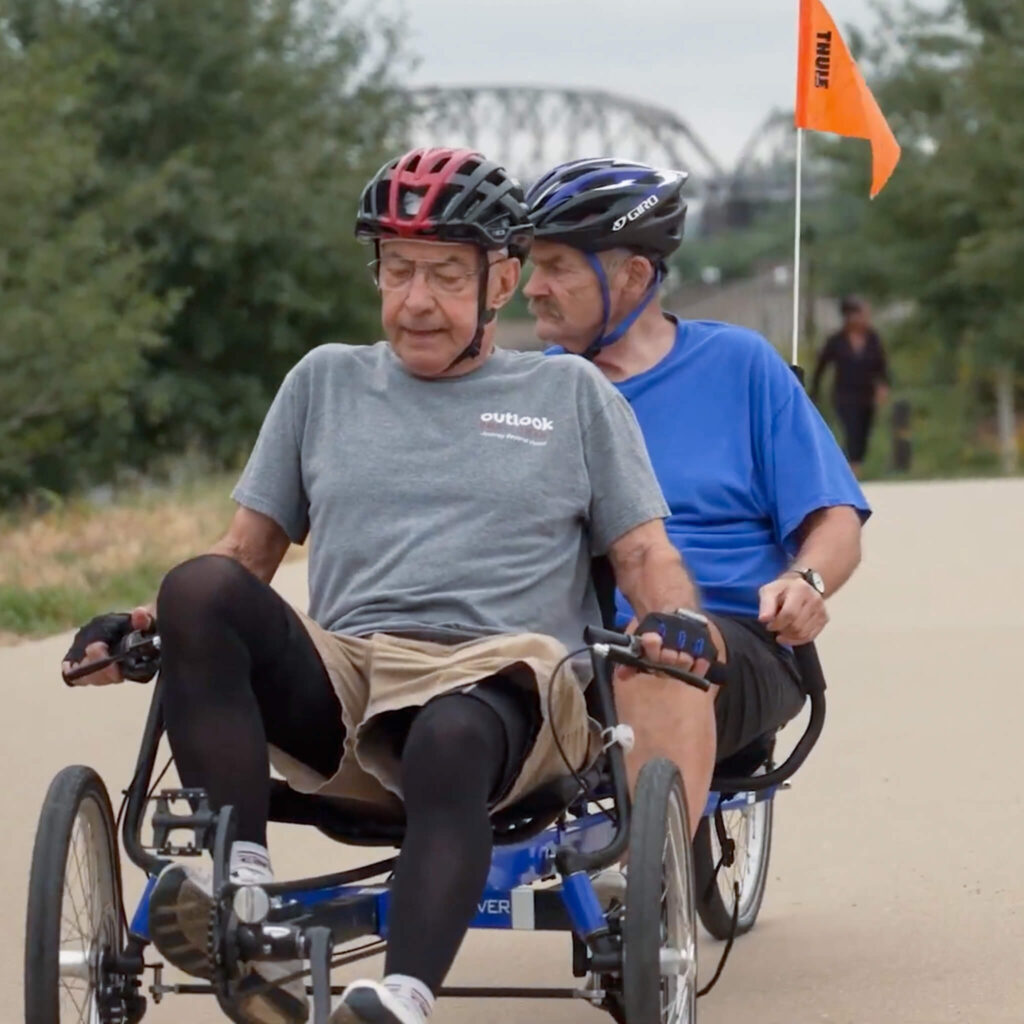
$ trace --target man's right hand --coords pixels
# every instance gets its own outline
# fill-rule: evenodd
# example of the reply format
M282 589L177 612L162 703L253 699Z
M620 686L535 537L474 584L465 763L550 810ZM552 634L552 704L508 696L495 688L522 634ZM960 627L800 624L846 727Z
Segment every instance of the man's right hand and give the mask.
M64 675L76 668L108 657L115 646L133 630L146 630L152 628L155 620L151 610L145 607L137 607L129 613L110 613L95 617L78 630L61 666ZM87 685L106 685L123 682L123 678L119 666L114 664L67 684L72 686Z

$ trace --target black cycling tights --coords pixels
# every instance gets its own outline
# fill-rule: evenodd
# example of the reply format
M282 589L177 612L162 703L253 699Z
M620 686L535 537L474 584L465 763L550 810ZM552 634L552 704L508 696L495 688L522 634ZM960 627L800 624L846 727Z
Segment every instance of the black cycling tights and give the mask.
M316 650L296 614L277 593L230 558L208 554L182 564L167 574L158 596L157 615L162 642L163 709L169 739L183 786L205 787L214 807L231 803L238 814L238 839L265 845L269 797L268 741L326 777L337 771L345 737L339 702ZM493 849L488 804L505 777L510 756L506 728L497 710L470 695L454 694L434 699L412 719L402 754L401 772L408 825L392 889L386 971L417 977L436 992L455 957L486 881Z
M269 792L268 741L328 778L337 771L345 736L338 699L313 644L297 616L277 593L231 558L208 554L176 566L164 579L157 598L157 621L162 643L161 662L164 719L182 785L206 788L214 807L232 804L237 814L237 839L266 845Z
M391 891L391 917L385 971L417 977L436 993L453 960L472 920L489 872L493 843L488 804L503 775L508 754L506 732L498 713L490 706L468 695L452 694L432 700L413 720L402 756L401 773L407 828Z

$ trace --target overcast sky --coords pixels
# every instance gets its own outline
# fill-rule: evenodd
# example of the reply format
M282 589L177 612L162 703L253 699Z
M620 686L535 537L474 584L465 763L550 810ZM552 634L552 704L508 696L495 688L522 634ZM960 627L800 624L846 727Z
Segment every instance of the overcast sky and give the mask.
M729 166L773 107L793 107L798 0L480 0L380 0L379 9L404 12L410 47L422 58L413 80L419 84L518 83L599 87L660 103L681 115L723 165ZM877 24L868 0L826 0L841 31L851 24L868 31Z

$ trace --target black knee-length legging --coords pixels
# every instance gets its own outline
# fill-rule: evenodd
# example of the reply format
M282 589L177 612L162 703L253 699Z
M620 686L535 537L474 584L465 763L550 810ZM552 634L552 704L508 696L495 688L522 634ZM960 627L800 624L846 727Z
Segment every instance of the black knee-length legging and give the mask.
M163 707L168 736L183 785L206 788L214 807L231 804L238 814L238 839L265 844L269 801L268 742L325 776L334 774L340 761L345 735L339 702L318 653L296 614L273 589L228 557L207 554L176 567L165 577L158 596L157 619L162 641ZM492 705L467 694L449 694L433 700L412 718L402 749L401 771L407 826L392 888L386 972L416 976L436 992L452 963L474 913L488 873L493 844L488 805L524 752L519 747L528 733L522 721L508 721L507 700Z

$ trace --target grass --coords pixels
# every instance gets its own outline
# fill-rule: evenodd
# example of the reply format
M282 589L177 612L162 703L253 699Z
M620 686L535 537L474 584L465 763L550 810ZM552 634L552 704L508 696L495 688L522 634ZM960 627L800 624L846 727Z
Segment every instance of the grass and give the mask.
M223 534L235 507L229 495L236 476L225 474L193 480L176 487L155 487L126 489L101 502L78 499L56 504L42 514L27 509L5 513L0 520L0 645L71 629L103 611L122 610L153 600L162 576L176 564L205 550ZM292 549L288 557L297 557L299 549Z
M95 587L88 589L67 585L28 588L11 585L0 585L0 643L9 643L20 639L50 635L82 623L100 612L117 609L122 610L151 601L168 566L163 564L147 563L130 570L103 577Z

